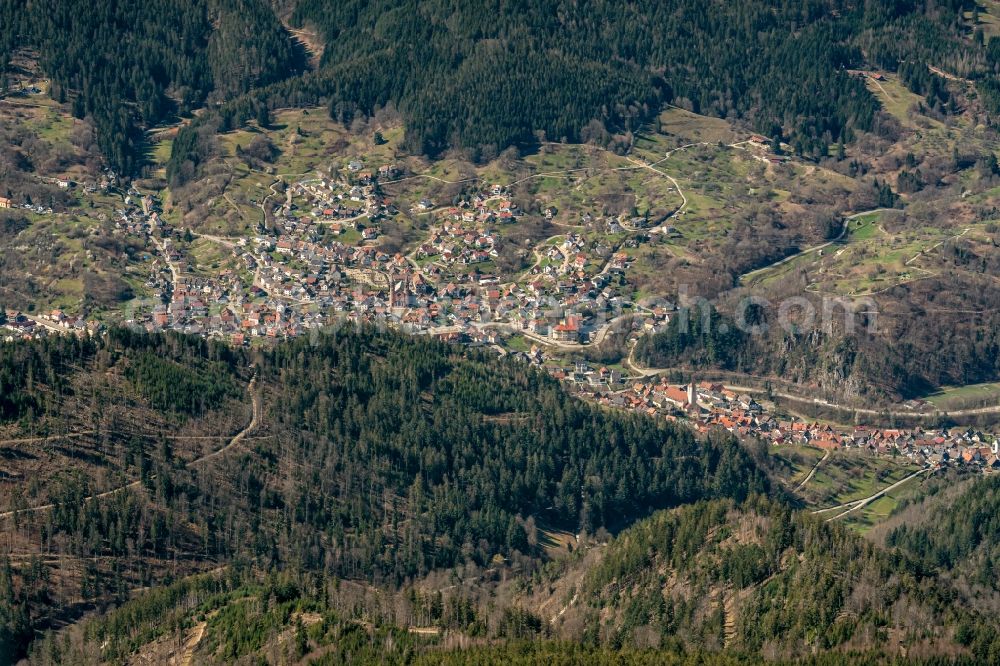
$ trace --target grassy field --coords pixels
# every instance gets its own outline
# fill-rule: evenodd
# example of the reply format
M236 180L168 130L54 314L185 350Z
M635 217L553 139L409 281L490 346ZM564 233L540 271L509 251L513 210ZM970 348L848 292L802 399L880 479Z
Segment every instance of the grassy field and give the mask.
M832 260L823 257L839 257L847 251L846 246L857 243L865 243L883 234L878 223L881 218L881 212L861 216L849 222L848 230L843 238L823 248L806 250L770 267L766 267L745 275L743 281L746 284L765 285L801 270L819 269L820 274L827 273L824 264L829 265Z
M1000 35L1000 3L996 0L977 0L976 5L979 10L979 21L976 27L981 30L987 41L994 36ZM973 10L963 12L965 20L971 20L973 17Z
M519 352L528 352L535 343L521 335L511 335L505 339L505 345L510 351Z
M228 247L207 239L195 239L187 253L190 258L196 274L213 277L217 276L219 272L228 268L235 269L241 265Z
M808 446L785 445L771 448L771 454L777 464L778 476L793 488L803 481L815 465L824 456L824 451Z
M865 534L877 525L886 520L893 514L902 498L909 495L912 491L909 483L904 485L868 504L864 508L847 515L844 519L837 519L861 534ZM917 485L918 479L914 479L913 487Z
M545 550L548 556L552 558L561 557L573 552L578 543L575 536L571 533L564 530L550 529L539 528L539 541Z
M663 134L674 135L679 138L691 141L699 141L732 143L746 138L735 131L729 123L724 120L700 115L675 107L671 107L659 115L659 131Z
M890 235L875 231L871 232L867 240L830 253L815 266L809 289L816 292L848 296L866 296L883 291L893 286L932 276L935 272L920 265L924 254L951 236L939 230L927 229L901 232Z
M866 534L876 527L891 520L903 502L911 502L922 495L925 491L929 480L926 475L920 475L881 496L864 507L837 520L852 529L862 534Z
M260 220L259 201L271 194L270 186L277 181L292 182L322 173L337 176L347 172L348 163L359 161L363 170L376 171L381 165L401 163L399 147L404 131L399 127L381 130L383 142L376 144L373 134L354 134L331 120L323 108L279 110L275 113L272 124L266 128L250 125L219 135L219 142L223 152L220 171L225 173L224 195L207 200L208 213L189 223L198 231L225 235L245 232ZM237 153L259 137L266 137L276 150L276 157L268 167L253 167ZM163 139L154 145L150 156L161 165L169 158L170 139ZM168 190L164 197L166 218L173 221Z
M873 213L857 217L857 218L850 221L844 240L848 243L868 241L882 232L878 223L882 217L882 213Z
M808 506L819 508L832 506L867 497L911 474L920 468L905 458L888 456L877 457L855 450L833 451L829 458L818 467L812 479L796 492ZM798 476L791 477L791 481L799 484L818 459L822 457L822 452L803 454L807 447L786 447L803 449L795 454L806 457L799 460L796 470Z
M968 406L974 404L993 404L1000 400L1000 382L943 387L936 392L923 398L941 410L951 409L961 406Z
M866 75L865 80L866 85L879 101L885 110L898 120L905 127L910 129L935 127L939 128L943 126L939 121L923 116L917 116L911 113L911 109L918 106L923 100L923 98L907 89L898 79L895 74L884 74L885 80L877 81Z
M158 141L152 145L150 159L156 164L161 166L156 170L159 177L165 177L165 166L170 157L173 145L173 138L166 138Z
M934 276L939 272L936 250L944 243L962 237L970 240L989 239L984 229L985 223L972 223L968 226L945 228L928 225L917 225L887 233L884 228L884 212L858 218L852 221L844 238L824 248L804 252L773 266L744 275L744 283L766 285L796 274L804 274L810 292L844 296L867 296L879 293L894 286Z

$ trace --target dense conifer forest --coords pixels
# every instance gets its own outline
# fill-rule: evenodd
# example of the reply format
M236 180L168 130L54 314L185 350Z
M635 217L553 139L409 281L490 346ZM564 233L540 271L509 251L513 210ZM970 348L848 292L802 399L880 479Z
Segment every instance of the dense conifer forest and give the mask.
M391 104L403 114L410 151L437 155L449 147L468 148L478 159L492 158L509 145L531 145L540 139L580 141L584 128L596 122L615 132L635 131L667 102L701 113L745 121L757 131L786 140L798 154L819 158L860 131L881 131L879 104L851 69L904 67L909 85L927 95L930 106L950 103L930 77L911 74L925 64L976 80L987 108L995 110L996 43L961 38L973 29L962 17L963 0L938 1L930 12L919 2L860 2L848 1L712 3L710 8L697 1L577 4L560 0L531 3L463 2L447 7L425 2L333 2L306 0L293 5L291 24L317 30L325 47L318 69L307 72L302 51L263 0L202 0L193 4L164 0L141 5L60 3L52 12L22 0L4 0L1 14L9 19L0 51L4 63L15 46L38 49L45 69L55 80L54 95L72 102L75 114L93 117L105 155L113 166L129 174L142 166L142 128L211 105L198 121L220 130L252 120L266 120L271 108L326 103L335 118L347 122ZM173 178L186 160L197 164L197 143L188 139L175 143Z
M93 119L100 147L111 167L129 176L142 164L142 151L146 149L142 130L180 114L188 114L208 101L222 99L294 75L302 66L290 39L265 0L197 0L193 2L162 0L140 3L111 1L94 3L70 1L51 4L5 0L0 7L5 41L0 44L0 57L5 64L13 47L32 49L40 55L42 69L53 79L52 95L61 102L70 102L74 115Z
M991 477L976 482L952 503L935 506L931 514L919 524L901 525L892 529L886 537L887 544L908 552L930 568L946 568L968 578L976 584L992 590L1000 590L1000 582L994 574L1000 555L1000 521L997 510L1000 503L1000 479Z
M745 449L727 436L699 442L688 430L646 417L606 412L568 396L558 383L523 363L505 362L438 343L377 331L343 332L310 341L303 339L251 354L180 336L151 336L118 330L88 342L65 339L0 347L4 423L93 423L99 414L61 414L63 402L93 392L87 403L101 412L136 399L182 424L239 397L249 376L255 372L263 404L263 422L252 442L217 460L217 470L189 466L176 444L158 434L121 436L111 433L92 452L98 466L115 468L112 477L140 483L97 502L84 499L107 489L71 467L46 478L42 494L15 496L14 510L51 503L51 510L17 513L4 519L23 546L85 559L112 557L113 567L87 565L82 590L83 599L119 598L131 585L151 583L164 559L180 559L189 570L239 560L267 570L296 569L396 586L409 578L468 563L485 568L498 561L537 561L543 552L527 521L579 533L618 529L656 509L712 497L742 498L770 489L768 478ZM28 577L2 611L8 625L45 619L60 595L44 579Z
M363 68L376 91L373 99L343 99L361 107L394 100L407 118L411 148L434 153L447 144L500 147L529 140L533 130L543 130L550 140L579 139L579 130L593 119L627 131L666 101L709 115L749 117L756 128L779 135L786 127L797 147L809 153L847 135L853 128L870 129L878 106L861 84L840 70L861 60L860 54L846 43L847 21L830 21L829 12L836 6L849 16L853 9L848 3L714 3L710 11L698 2L581 4L557 1L514 5L460 2L449 20L433 3L342 3L332 7L321 0L306 0L298 5L292 20L316 25L328 39L323 62L330 67ZM636 93L636 83L659 93L655 98ZM548 110L565 109L565 118L552 118ZM605 92L595 87L595 80L612 84ZM576 99L572 106L564 105L566 92ZM388 75L379 63L395 62ZM621 86L622 75L633 84Z

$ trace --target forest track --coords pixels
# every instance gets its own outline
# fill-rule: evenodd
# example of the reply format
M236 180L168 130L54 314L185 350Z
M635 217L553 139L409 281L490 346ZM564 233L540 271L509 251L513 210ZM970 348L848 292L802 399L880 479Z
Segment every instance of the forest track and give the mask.
M205 630L208 622L202 621L196 624L192 629L184 644L184 651L180 661L181 666L190 666L194 661L194 652L204 636Z
M97 430L86 430L77 432L58 435L52 435L46 436L21 438L4 440L0 440L0 446L23 444L41 443L53 441L57 441L63 439L69 439L89 435L98 434Z
M835 520L864 507L894 489L906 483L919 475L933 472L933 468L924 468L890 485L867 497L827 508L815 510L811 512L814 515L842 509L846 509L845 511L827 519L826 523Z
M252 412L251 421L235 435L222 447L200 457L185 463L185 467L189 468L222 455L242 441L251 432L258 427L261 419L262 411L260 397L254 390L256 383L256 374L250 381L247 389L251 396L252 406ZM131 489L141 486L141 480L135 480L126 484L92 495L83 498L82 502L85 503L113 496ZM52 503L37 506L0 512L0 519L9 518L22 514L38 512L52 509L57 506Z
M259 396L254 390L256 382L256 375L251 380L248 386L248 390L251 394L252 408L252 414L250 423L233 437L227 444L220 448L199 458L194 459L185 465L189 468L224 454L226 452L239 443L251 432L257 428L261 419L262 409Z
M814 465L809 473L804 480L797 485L793 490L797 491L804 487L813 477L821 464L828 459L830 455L829 449L820 460Z
M862 211L845 217L839 235L823 243L807 248L778 260L766 266L749 271L737 277L737 284L744 286L754 286L760 280L749 281L770 271L805 255L819 251L843 240L849 229L849 222L865 215L890 211L898 209L877 208L872 210Z
M565 605L557 612L553 615L550 622L554 623L557 620L561 617L574 605L575 605L579 596L578 592L573 594L573 596L566 605Z
M244 213L237 203L231 197L228 192L223 192L223 198L240 217L245 223L246 217Z
M738 612L736 601L736 592L727 585L722 591L722 597L724 617L724 648L730 647L736 642L737 636L737 624Z

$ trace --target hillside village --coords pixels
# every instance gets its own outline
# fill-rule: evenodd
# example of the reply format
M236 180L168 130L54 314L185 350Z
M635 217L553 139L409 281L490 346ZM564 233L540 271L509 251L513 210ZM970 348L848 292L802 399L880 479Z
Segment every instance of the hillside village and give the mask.
M875 455L900 455L925 466L961 464L1000 470L995 436L965 429L887 429L861 426L851 429L772 416L760 402L718 384L672 385L661 378L632 378L623 369L591 368L584 362L566 368L563 355L597 342L622 320L631 323L628 338L657 331L669 322L675 307L667 301L647 308L633 301L627 274L632 260L625 249L638 246L653 233L677 234L668 221L626 215L597 220L606 232L598 239L573 230L542 241L532 251L536 262L516 277L497 271L496 260L505 247L505 230L524 215L503 185L484 185L473 195L447 206L421 197L409 211L427 221L425 237L407 253L385 251L380 243L383 222L401 214L382 186L406 178L401 168L389 163L369 172L356 160L287 184L281 197L259 203L272 225L261 224L247 237L221 237L174 229L164 220L157 193L129 189L114 214L114 233L143 243L152 298L132 304L123 320L150 331L169 330L227 340L239 346L301 335L338 323L375 324L467 344L484 345L542 367L587 399L609 407L644 412L686 422L702 433L715 428L777 444L807 445L823 449L859 449ZM6 312L1 338L8 340L64 333L96 334L102 323L56 310L45 313ZM217 245L234 260L214 271L204 271L186 249L197 239ZM115 186L112 174L85 186L86 193ZM509 345L512 335L531 349ZM749 142L764 144L756 134Z
M225 339L241 346L255 339L293 337L340 320L388 325L416 333L444 335L455 341L495 341L499 331L521 334L536 341L567 346L587 344L613 316L631 312L661 324L666 322L667 309L644 310L630 302L626 276L629 256L610 247L589 245L580 234L568 234L535 250L540 260L517 280L496 271L494 262L504 243L503 227L516 221L521 213L501 186L491 186L454 206L440 207L425 198L412 211L429 217L427 237L408 256L384 251L379 243L381 221L400 213L381 191L377 178L398 176L398 168L386 164L377 173L354 172L358 165L352 162L341 179L323 173L288 185L283 202L271 204L272 227L259 226L250 237L224 238L171 229L163 218L155 195L131 190L115 213L115 233L141 241L148 248L149 274L146 284L154 299L132 304L127 321L152 330L167 329ZM198 267L183 248L197 239L219 244L235 261L213 273ZM608 220L619 235L629 221Z

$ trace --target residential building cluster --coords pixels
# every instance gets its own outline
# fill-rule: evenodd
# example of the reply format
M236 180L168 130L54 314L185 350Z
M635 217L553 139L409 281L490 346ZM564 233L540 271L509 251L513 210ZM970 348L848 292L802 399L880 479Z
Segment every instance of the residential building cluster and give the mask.
M662 378L632 381L625 385L616 382L616 374L606 368L592 370L585 364L578 364L573 370L558 368L551 371L553 375L575 385L582 395L603 405L662 416L671 420L682 419L701 433L720 428L741 437L753 437L774 445L809 446L825 450L856 449L874 455L900 456L924 466L965 465L1000 471L1000 442L996 435L971 428L939 428L925 427L889 428L861 425L847 428L819 422L775 417L749 393L730 389L719 383L703 382L675 385Z

